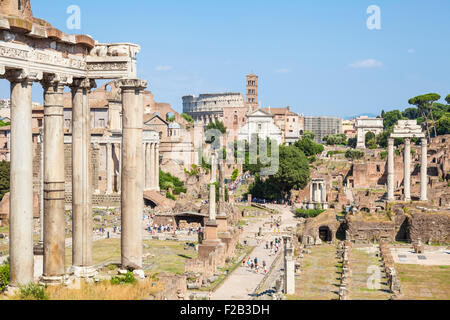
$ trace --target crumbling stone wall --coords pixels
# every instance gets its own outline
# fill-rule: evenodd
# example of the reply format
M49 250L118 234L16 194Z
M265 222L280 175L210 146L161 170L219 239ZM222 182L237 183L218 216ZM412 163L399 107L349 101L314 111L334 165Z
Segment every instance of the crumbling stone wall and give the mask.
M419 213L413 213L408 220L408 231L411 241L415 242L420 239L425 242L438 243L448 244L450 241L450 212L435 213L435 212L423 212Z

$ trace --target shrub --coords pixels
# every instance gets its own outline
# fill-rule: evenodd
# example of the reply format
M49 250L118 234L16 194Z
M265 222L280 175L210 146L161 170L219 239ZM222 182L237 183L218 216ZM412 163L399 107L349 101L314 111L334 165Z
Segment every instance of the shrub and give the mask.
M349 149L345 154L345 156L346 158L355 160L356 159L362 159L364 157L365 153L363 151L357 150L353 150Z
M20 289L19 298L22 300L48 300L49 298L45 291L44 287L34 284L30 284L19 288L19 291Z
M137 281L132 272L128 271L125 275L117 276L111 278L111 284L115 285L119 285L132 284L136 283Z
M2 292L6 289L9 284L10 280L10 267L9 263L5 263L4 265L0 266L0 292Z
M380 153L380 156L381 160L385 160L387 158L388 154L388 152L386 151L384 151Z
M238 169L235 169L232 174L231 179L233 182L236 181L237 177L238 177L239 171Z
M297 209L295 214L296 214L297 217L306 218L314 218L327 210L317 209L312 209L308 210L302 209Z
M194 123L194 119L189 115L185 113L182 113L181 115L186 121L190 123Z
M166 193L166 198L170 199L171 200L176 201L176 197L172 195L168 190Z

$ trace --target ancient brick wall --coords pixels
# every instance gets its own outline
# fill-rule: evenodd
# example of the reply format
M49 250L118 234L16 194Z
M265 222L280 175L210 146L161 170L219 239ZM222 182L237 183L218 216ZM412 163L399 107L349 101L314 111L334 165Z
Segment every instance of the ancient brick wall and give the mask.
M426 212L424 213L416 213L412 214L409 220L408 232L410 239L414 242L420 239L424 242L441 243L450 243L449 235L450 237L450 213L447 212L443 213Z

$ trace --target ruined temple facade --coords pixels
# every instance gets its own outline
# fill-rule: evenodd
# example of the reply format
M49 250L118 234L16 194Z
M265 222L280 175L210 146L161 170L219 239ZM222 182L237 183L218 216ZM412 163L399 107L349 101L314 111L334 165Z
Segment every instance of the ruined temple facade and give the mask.
M122 117L122 128L120 136L102 135L98 139L98 144L115 142L121 145L121 174L122 268L137 270L142 268L142 244L141 218L135 212L142 212L144 188L148 186L147 164L151 164L154 173L157 162L157 148L154 142L159 140L158 134L143 128L144 102L143 94L148 82L137 79L137 64L136 57L140 50L138 45L126 43L100 43L87 35L67 34L55 28L48 22L33 17L29 0L11 1L3 0L0 4L0 77L10 83L11 124L10 137L11 186L10 201L10 265L12 286L25 285L34 282L33 213L33 182L36 163L33 163L33 131L33 118L32 89L34 84L41 84L44 94L43 116L44 130L40 135L42 139L41 154L42 159L43 211L41 218L43 222L43 276L41 280L46 283L62 283L66 274L65 260L65 144L71 144L72 208L72 265L70 273L78 277L91 277L95 274L92 245L92 153L93 138L91 131L90 93L96 86L96 80L114 80L121 93ZM71 90L70 102L72 109L71 132L64 131L64 92L67 87ZM111 181L112 165L108 165L107 180Z

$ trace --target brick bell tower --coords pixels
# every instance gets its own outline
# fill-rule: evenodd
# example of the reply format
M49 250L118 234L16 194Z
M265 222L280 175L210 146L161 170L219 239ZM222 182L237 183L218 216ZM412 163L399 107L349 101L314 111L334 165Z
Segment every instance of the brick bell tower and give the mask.
M30 0L0 0L0 15L15 17L17 17L28 20L33 18L33 16L31 8Z
M248 74L246 77L246 90L247 96L246 103L250 106L252 111L255 111L258 107L258 76L255 74Z

